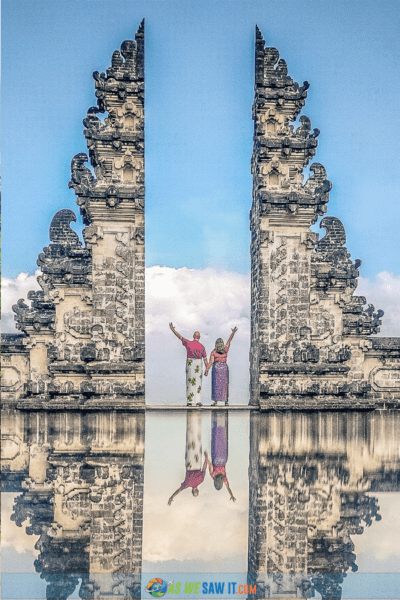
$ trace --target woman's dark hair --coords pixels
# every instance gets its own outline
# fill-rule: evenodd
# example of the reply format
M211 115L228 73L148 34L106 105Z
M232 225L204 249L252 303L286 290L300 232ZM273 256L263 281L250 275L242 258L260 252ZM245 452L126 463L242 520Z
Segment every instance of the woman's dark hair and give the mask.
M224 354L226 351L224 342L222 338L218 338L215 343L215 351L220 354Z
M218 490L222 489L224 482L224 478L223 474L217 474L214 478L214 487Z

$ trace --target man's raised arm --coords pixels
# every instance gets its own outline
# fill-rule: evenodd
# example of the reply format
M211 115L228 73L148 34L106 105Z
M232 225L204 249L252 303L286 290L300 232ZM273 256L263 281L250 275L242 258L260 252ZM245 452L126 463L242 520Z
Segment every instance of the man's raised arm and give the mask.
M171 330L174 334L175 335L181 340L182 340L182 336L176 331L172 323L173 322L169 323L169 326Z

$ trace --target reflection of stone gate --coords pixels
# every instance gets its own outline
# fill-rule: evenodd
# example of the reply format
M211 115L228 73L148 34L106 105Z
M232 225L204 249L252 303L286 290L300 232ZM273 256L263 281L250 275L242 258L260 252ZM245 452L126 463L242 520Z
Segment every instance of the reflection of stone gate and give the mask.
M255 97L253 109L254 127L254 144L252 162L253 184L253 202L250 216L252 277L251 402L263 408L319 408L364 407L382 405L398 406L400 399L400 338L371 338L379 329L383 312L366 303L365 297L354 296L361 260L352 261L345 246L346 236L342 223L336 217L324 217L319 225L327 231L323 239L309 229L326 211L331 185L321 164L315 162L310 166L311 176L303 183L303 171L316 152L318 129L312 129L310 119L303 115L297 128L292 125L305 103L309 84L305 81L301 87L288 76L286 63L275 48L266 48L261 33L256 29L256 48Z
M13 308L21 335L7 335L2 337L4 366L3 399L25 408L100 408L105 406L119 408L144 408L144 58L144 22L138 30L134 41L123 41L120 51L113 52L110 68L104 73L93 73L98 107L89 108L84 124L91 169L84 165L88 160L87 154L79 153L72 159L70 187L74 189L84 222L84 247L69 223L77 218L71 210L61 210L54 216L50 226L50 245L44 248L37 261L42 273L38 279L42 291L27 294L32 306L19 299Z
M379 508L372 492L400 492L400 451L399 446L400 414L396 411L375 412L256 414L251 414L249 486L249 528L248 561L249 583L257 585L257 598L298 597L314 597L317 590L323 598L341 598L341 585L347 571L357 571L353 536L362 534L365 527L380 519Z
M144 413L109 411L22 412L11 410L2 412L2 426L6 444L2 449L2 491L20 492L15 501L12 519L19 526L26 526L27 535L39 536L36 545L39 555L35 562L35 569L47 583L47 598L60 599L69 597L80 584L79 597L84 598L141 598L144 445Z

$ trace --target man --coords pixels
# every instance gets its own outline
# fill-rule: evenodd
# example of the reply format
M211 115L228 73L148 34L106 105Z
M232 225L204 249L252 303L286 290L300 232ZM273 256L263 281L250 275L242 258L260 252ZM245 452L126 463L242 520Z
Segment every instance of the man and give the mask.
M185 460L186 476L184 481L181 485L168 500L168 505L170 505L177 494L184 489L191 487L193 496L197 497L199 493L199 485L203 482L205 477L208 458L207 452L204 452L204 462L203 462L202 439L202 414L198 411L187 411L186 441L185 456Z
M186 392L187 406L198 405L196 406L201 406L201 399L202 379L203 375L202 368L202 360L203 358L206 370L208 366L206 352L204 347L199 341L200 337L200 333L196 331L193 335L193 341L190 341L182 337L175 329L171 322L169 325L172 332L181 340L187 351L186 372Z

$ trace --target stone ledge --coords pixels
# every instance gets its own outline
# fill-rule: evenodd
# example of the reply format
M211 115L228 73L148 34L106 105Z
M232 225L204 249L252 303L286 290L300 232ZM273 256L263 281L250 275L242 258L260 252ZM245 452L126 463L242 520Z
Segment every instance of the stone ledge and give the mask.
M218 406L204 405L200 407L190 407L183 405L146 405L146 411L190 411L195 410L206 411L210 410L213 411L217 410L240 411L246 411L259 410L259 406L249 405L233 405L223 406L225 405Z
M1 348L2 354L29 354L29 349L24 345L24 340L28 341L28 337L24 334L1 334Z
M85 373L86 369L85 368L85 364L74 363L65 363L64 364L58 363L53 363L48 366L49 372L54 374L61 373Z
M16 408L23 410L76 410L82 411L89 410L144 410L145 406L145 399L144 394L139 393L128 398L115 396L116 397L106 397L103 399L92 397L85 399L80 396L67 396L61 399L60 397L50 398L45 396L20 398L15 404Z
M394 337L377 337L375 338L371 338L371 341L374 348L386 349L395 350L400 350L400 338Z
M379 337L375 338L371 338L372 348L367 351L367 355L390 358L400 358L400 338Z
M114 374L131 372L140 373L144 372L144 366L145 362L144 359L138 359L138 360L126 362L106 363L95 362L95 361L86 364L86 372L93 374L99 373L104 374Z
M400 399L388 398L378 398L369 396L365 398L351 397L334 397L311 396L307 397L282 397L266 398L260 397L260 411L273 411L275 410L288 412L293 411L314 411L337 410L349 410L353 411L383 409L400 409Z
M291 373L319 374L332 373L346 373L350 371L350 367L346 366L340 366L336 364L324 363L320 364L300 363L283 364L275 363L264 363L262 359L260 361L260 373L278 374Z

